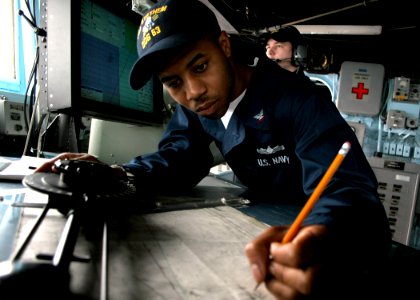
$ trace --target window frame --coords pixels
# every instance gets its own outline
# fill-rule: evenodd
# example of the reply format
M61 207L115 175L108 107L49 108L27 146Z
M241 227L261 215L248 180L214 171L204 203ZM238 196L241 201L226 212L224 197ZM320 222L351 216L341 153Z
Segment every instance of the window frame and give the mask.
M16 77L13 79L4 79L0 80L0 93L3 95L7 95L7 93L25 95L27 89L30 72L33 66L36 52L37 42L37 37L32 27L23 17L19 15L19 10L23 11L25 15L29 15L29 13L24 0L11 0L13 3L13 9L14 17L13 15L14 29L14 41L15 45L14 49L15 53L15 67ZM39 3L39 0L34 1L36 8Z

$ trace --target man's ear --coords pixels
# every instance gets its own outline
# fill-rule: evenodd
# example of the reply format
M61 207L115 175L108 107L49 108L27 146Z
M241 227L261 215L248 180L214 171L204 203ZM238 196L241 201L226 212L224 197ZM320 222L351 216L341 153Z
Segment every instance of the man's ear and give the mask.
M218 39L218 42L223 52L225 53L226 57L231 57L231 46L230 39L228 35L225 31L222 31Z

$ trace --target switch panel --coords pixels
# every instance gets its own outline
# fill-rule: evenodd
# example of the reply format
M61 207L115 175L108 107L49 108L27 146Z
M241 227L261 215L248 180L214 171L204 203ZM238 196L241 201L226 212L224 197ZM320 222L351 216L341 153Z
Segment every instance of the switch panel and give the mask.
M394 82L393 95L393 99L400 101L409 99L410 85L410 78L400 77L396 77Z
M414 216L416 213L416 205L418 196L420 165L416 164L389 160L382 158L372 157L368 159L378 180L378 193L387 213L392 235L392 239L397 242L410 246Z
M410 84L409 99L409 100L418 101L420 101L420 84L416 84L412 83Z

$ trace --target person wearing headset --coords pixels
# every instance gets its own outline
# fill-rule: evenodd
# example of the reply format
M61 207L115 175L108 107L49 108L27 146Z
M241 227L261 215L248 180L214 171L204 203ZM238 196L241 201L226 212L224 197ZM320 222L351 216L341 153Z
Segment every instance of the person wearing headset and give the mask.
M265 47L266 56L277 63L281 67L291 72L304 75L304 69L306 62L307 47L304 42L304 39L297 28L293 26L285 26L276 31L266 33L261 36L262 42Z
M307 82L312 80L304 72L308 65L308 44L306 39L301 34L297 28L293 26L285 26L276 31L266 32L260 36L260 43L264 44L266 57L277 63L280 67L303 77ZM331 102L331 95L329 90L324 86L317 85L318 91L324 94L324 98Z

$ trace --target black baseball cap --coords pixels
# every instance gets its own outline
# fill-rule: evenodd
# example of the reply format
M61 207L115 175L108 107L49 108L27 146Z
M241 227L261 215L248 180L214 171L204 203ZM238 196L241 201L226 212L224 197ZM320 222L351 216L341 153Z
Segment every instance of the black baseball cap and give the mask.
M293 26L286 26L274 31L268 32L263 34L260 39L262 44L265 46L265 45L269 39L273 39L278 42L291 42L294 47L303 42L303 38L301 34L297 28Z
M137 36L137 45L138 59L131 70L130 79L130 84L133 89L138 90L151 78L160 64L156 59L156 54L182 47L206 35L216 35L220 34L221 30L216 17L209 7L197 0L162 0L158 2L145 13L141 21Z

